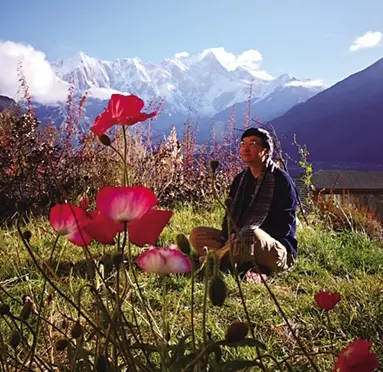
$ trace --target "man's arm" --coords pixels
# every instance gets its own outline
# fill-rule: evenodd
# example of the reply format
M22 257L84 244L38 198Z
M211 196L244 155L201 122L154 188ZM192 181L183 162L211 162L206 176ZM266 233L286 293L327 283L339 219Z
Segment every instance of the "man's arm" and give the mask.
M289 175L281 173L278 178L276 184L275 195L276 201L275 207L276 209L275 214L277 215L278 223L275 227L275 237L283 238L288 235L291 229L296 217L296 211L298 203L298 199L295 186L293 181Z

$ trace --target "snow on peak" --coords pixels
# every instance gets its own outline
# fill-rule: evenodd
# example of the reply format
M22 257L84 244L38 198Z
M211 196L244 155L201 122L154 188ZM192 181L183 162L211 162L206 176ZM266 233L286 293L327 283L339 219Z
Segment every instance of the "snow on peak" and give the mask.
M251 85L254 99L261 99L275 90L284 87L288 82L293 83L296 79L290 75L285 74L275 78L260 68L262 56L258 50L249 49L237 55L227 51L222 47L206 49L199 53L192 55L185 51L180 52L158 63L147 63L136 57L118 59L114 61L99 60L88 56L84 52L80 52L71 58L52 63L53 68L61 79L73 82L77 91L88 91L93 98L105 99L110 93L115 92L137 94L146 101L150 101L155 97L165 98L167 106L175 112L185 112L190 109L194 112L204 115L210 116L239 102L247 101ZM310 85L310 81L306 81L300 87L317 91L317 85Z

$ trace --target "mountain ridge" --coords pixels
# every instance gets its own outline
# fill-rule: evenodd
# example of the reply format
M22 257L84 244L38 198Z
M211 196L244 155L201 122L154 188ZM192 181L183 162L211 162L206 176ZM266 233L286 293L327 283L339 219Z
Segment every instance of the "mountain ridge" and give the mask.
M158 63L146 63L137 57L131 58L123 58L112 61L100 60L88 56L82 51L72 58L51 62L52 66L57 76L64 81L74 83L75 90L81 92L90 90L90 97L104 99L112 93L133 94L138 95L147 102L157 97L166 100L165 113L191 113L197 115L212 117L219 112L230 107L234 104L247 101L251 85L254 99L261 99L270 94L276 89L286 84L299 80L287 73L275 78L259 68L261 57L258 51L249 50L235 56L221 48L210 48L196 55L179 57L175 56L165 59ZM316 91L325 89L325 85L315 80L308 80L318 85L313 87L301 86L302 91Z
M303 103L292 108L281 116L272 120L271 124L276 131L281 141L283 149L294 159L299 158L296 149L292 143L294 133L299 144L306 144L310 154L309 161L320 164L347 164L354 167L377 166L383 165L382 147L383 139L383 57L370 66L346 78L324 91L320 92Z

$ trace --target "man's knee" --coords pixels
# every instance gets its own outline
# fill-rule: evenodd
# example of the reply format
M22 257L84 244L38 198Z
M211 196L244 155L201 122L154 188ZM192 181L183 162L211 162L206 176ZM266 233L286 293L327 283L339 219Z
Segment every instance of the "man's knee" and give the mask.
M292 264L292 262L290 258L290 254L284 246L279 242L275 240L274 241L268 240L265 245L265 241L256 241L254 245L254 257L255 261L268 269L273 272L280 272L289 269Z
M189 240L192 245L192 246L196 248L196 245L198 245L198 242L201 235L201 227L196 227L192 229L189 235Z
M205 245L208 249L216 249L220 248L220 239L221 231L214 228L204 226L200 226L195 228L191 231L189 236L189 240L193 247L201 254L206 254L204 249Z

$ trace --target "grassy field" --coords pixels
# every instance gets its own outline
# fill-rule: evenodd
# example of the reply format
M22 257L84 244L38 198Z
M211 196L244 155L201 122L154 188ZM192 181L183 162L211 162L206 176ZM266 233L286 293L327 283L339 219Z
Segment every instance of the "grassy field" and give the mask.
M292 271L268 278L268 282L285 312L293 328L322 371L331 371L334 364L334 355L356 338L368 339L374 343L373 352L379 357L383 356L383 248L363 234L355 232L336 233L318 228L307 227L299 229L299 260ZM311 371L311 368L264 286L243 281L242 287L256 338L267 346L267 352L279 360L287 358L293 371ZM45 284L18 236L16 228L4 228L0 232L0 264L1 302L9 304L13 314L18 314L22 307L21 297L27 293L37 305ZM44 331L45 343L37 344L37 354L54 364L61 365L60 370L65 370L65 353L54 350L54 342L71 329L62 324L65 317L70 323L77 319L76 310L60 297L50 286L46 284L44 308L41 313L61 331L49 326ZM170 278L167 287L167 318L171 344L191 332L190 312L191 282L189 275L175 275ZM78 290L88 282L82 249L74 246L60 238L54 258L58 285L72 298L76 298ZM224 307L214 307L207 301L206 329L214 340L222 339L230 322L246 319L234 277L228 275L225 279L228 287L228 296ZM199 211L187 206L177 208L171 221L160 237L161 246L169 246L178 233L188 234L193 227L200 225L219 226L223 211L217 207L210 211ZM158 277L138 271L138 279L149 302L150 311L160 329L163 313L162 284ZM31 245L41 261L47 261L55 236L46 220L39 219L25 227L32 232ZM342 298L330 315L331 327L324 312L315 305L314 294L323 289L340 292ZM194 295L194 320L198 340L202 337L204 290L204 280L200 279L195 282ZM221 363L237 359L255 359L256 350L250 347L223 347ZM0 320L3 360L6 350L10 350L7 339L14 326L4 315ZM94 299L85 290L81 297L81 305L90 315L93 311ZM90 249L95 258L114 251L114 247L93 245ZM144 333L148 328L143 310L138 310L138 321ZM131 303L127 299L123 307L130 318ZM33 314L28 320L33 327L37 323L36 318ZM270 370L274 370L273 361L264 361ZM90 341L83 347L91 352L93 345ZM23 348L19 348L16 352L22 360ZM77 370L87 370L78 363Z

